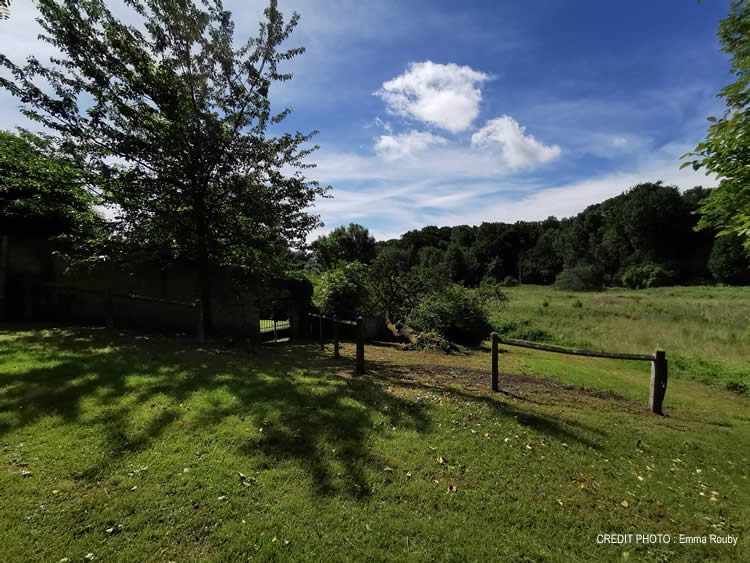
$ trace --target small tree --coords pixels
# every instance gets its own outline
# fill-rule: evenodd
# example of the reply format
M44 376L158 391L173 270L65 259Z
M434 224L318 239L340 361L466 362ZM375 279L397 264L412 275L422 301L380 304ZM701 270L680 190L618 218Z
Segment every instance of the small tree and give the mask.
M302 48L279 50L299 21L296 13L286 23L274 0L270 1L258 35L235 47L232 16L219 0L127 0L127 4L144 23L140 28L117 19L103 0L56 1L37 0L44 40L62 52L46 66L32 57L21 67L0 54L0 65L9 70L14 79L0 77L0 84L24 103L23 113L48 128L62 140L64 147L86 160L88 170L105 190L106 199L117 211L116 230L129 249L150 249L151 259L178 261L193 268L205 309L207 326L211 324L211 297L214 278L220 272L232 272L238 280L258 279L282 274L289 245L300 244L320 220L304 211L325 190L303 176L300 170L311 166L302 160L315 148L302 148L312 136L300 133L268 136L268 126L281 122L291 109L271 114L269 94L272 84L292 77L279 71L280 64L303 52Z
M335 314L345 318L351 318L364 313L369 308L370 298L367 276L368 272L366 266L357 262L348 263L339 262L336 266L313 277L313 303L322 313Z
M416 306L410 312L406 321L408 325L419 330L437 333L450 341L473 346L480 344L483 340L487 339L491 331L491 326L488 321L486 310L479 296L473 291L456 284L449 284L440 290L428 295Z
M596 291L602 289L603 285L602 273L595 266L584 264L580 264L572 267L567 267L556 277L555 286L561 289L571 291Z

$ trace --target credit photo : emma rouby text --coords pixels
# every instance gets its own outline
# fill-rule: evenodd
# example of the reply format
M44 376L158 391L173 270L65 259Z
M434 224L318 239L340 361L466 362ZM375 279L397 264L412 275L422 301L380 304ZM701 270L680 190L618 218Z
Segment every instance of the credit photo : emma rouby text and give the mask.
M597 544L611 544L615 545L634 544L679 544L683 545L698 544L718 544L723 545L736 546L738 541L738 536L713 534L701 535L656 533L648 534L618 533L604 533L596 536L595 540Z

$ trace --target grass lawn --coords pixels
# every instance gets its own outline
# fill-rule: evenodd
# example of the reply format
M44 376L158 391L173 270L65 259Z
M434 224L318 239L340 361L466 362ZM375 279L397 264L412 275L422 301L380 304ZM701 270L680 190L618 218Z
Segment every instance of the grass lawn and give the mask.
M271 319L263 319L259 321L260 326L260 330L263 332L273 331L274 325L274 321ZM276 322L276 329L279 330L290 328L290 320L280 320Z
M668 287L643 290L611 289L600 292L577 293L561 291L549 286L521 286L504 289L510 301L491 310L491 321L500 333L511 337L603 351L630 353L651 353L658 347L666 350L670 376L695 380L750 394L750 287L716 287L712 286Z
M403 352L389 345L366 346L368 375L352 379L354 347L344 342L340 362L308 343L263 348L254 355L222 350L197 350L188 340L85 329L6 329L0 331L0 552L6 561L80 561L88 555L101 561L230 561L247 559L328 560L620 560L750 560L750 398L687 380L670 379L663 418L647 413L648 363L568 357L510 348L501 355L501 394L488 393L489 355L485 349L449 357L427 352ZM614 545L598 544L598 533L671 534L671 543ZM679 544L679 536L737 536L737 546Z

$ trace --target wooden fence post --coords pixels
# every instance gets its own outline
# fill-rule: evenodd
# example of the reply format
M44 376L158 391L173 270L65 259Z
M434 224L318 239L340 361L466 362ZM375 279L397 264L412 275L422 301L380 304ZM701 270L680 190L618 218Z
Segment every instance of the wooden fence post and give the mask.
M324 348L324 317L322 311L319 317L319 343L321 352Z
M24 289L24 320L33 320L34 316L34 284L27 280Z
M653 413L663 415L662 405L666 390L668 373L667 366L667 361L665 355L665 351L657 349L654 354L654 358L652 362L650 397L649 403Z
M110 329L114 328L114 319L113 298L112 289L108 287L105 291L105 304L106 326Z
M364 374L365 370L364 351L364 343L365 339L364 330L364 320L362 316L357 317L357 334L356 359L355 374Z
M333 327L334 349L334 358L336 359L340 358L339 347L339 328L338 319L337 315L333 315Z
M204 313L201 299L195 299L193 306L196 312L196 334L198 341L201 346L205 345L205 336L204 317Z
M492 391L497 392L499 391L499 385L498 380L499 376L498 359L498 336L494 331L491 336L492 340L492 364L491 383Z

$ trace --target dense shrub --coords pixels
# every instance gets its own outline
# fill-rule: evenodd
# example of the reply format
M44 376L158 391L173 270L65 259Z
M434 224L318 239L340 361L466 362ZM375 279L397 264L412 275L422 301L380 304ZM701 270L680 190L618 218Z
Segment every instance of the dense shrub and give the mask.
M736 235L726 235L717 238L714 242L708 262L708 268L716 281L733 285L744 285L750 283L750 253L743 247L742 242Z
M622 283L627 287L634 289L642 289L669 285L673 279L673 274L658 264L641 264L632 266L625 271L621 278Z
M529 320L515 321L517 320L502 319L494 323L495 332L499 335L507 338L521 340L542 342L551 340L551 335L545 330L533 327Z
M440 290L427 296L409 313L406 324L421 331L434 331L451 341L467 345L476 346L489 337L491 330L486 311L479 296L473 291L456 284L449 284Z
M512 276L506 276L501 284L506 287L514 287L519 285L520 283L518 279Z
M594 291L601 290L603 286L603 277L600 271L590 265L580 265L566 268L556 277L555 285L560 289L571 291Z
M316 276L312 279L314 291L313 298L313 304L325 313L334 314L345 317L352 317L363 312L369 301L369 294L367 280L367 267L357 261L349 263L339 262L335 267Z
M484 278L477 289L479 296L485 304L492 302L499 303L503 303L508 301L508 298L502 290L502 284L496 283L487 278Z

